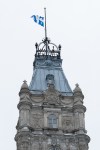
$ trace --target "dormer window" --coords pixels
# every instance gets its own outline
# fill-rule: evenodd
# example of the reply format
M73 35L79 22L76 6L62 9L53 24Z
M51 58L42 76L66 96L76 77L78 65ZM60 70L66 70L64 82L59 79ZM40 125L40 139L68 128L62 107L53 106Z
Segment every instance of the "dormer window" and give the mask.
M50 84L54 84L54 75L50 74L49 73L46 77L47 85Z
M48 117L48 126L51 128L57 128L57 119L56 115L52 114L51 113Z

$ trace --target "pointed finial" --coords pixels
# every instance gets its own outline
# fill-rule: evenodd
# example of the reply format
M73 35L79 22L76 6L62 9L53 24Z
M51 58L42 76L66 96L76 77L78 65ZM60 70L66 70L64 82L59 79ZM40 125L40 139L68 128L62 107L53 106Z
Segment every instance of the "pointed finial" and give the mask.
M38 47L38 43L35 44L36 49L36 51Z
M79 87L79 84L77 83L74 85L77 87Z
M26 80L22 81L26 84L27 84L27 81Z
M82 92L80 88L78 83L76 83L75 86L76 86L74 90L72 91L75 92Z
M21 88L22 90L23 88L26 89L24 88L28 89L27 81L25 80L24 80L22 85Z
M58 47L59 49L60 50L61 50L61 46L60 43Z

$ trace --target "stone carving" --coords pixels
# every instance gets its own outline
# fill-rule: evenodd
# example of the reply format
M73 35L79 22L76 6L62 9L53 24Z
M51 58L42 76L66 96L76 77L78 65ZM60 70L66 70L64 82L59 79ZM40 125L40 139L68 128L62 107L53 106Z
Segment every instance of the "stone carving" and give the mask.
M41 142L39 142L39 150L43 150L43 146Z
M25 142L23 142L20 144L20 148L18 149L23 150L28 150L29 148L29 143Z
M42 94L38 96L31 96L31 99L33 103L41 103L42 102L44 98Z
M26 100L30 101L30 98L28 94L21 94L20 99L22 101L28 101Z
M57 139L54 137L53 136L51 143L53 145L57 145Z
M63 116L62 121L62 126L64 130L69 131L73 130L73 121L72 116Z
M72 107L73 103L73 99L72 98L60 96L61 103L64 105L68 105L66 106L71 105Z
M32 127L37 129L38 128L42 128L43 126L43 116L40 114L32 114L31 123Z
M59 139L55 138L57 137L53 137L50 139L49 140L48 150L61 150L59 143Z
M55 94L51 93L51 95L47 95L46 101L47 100L49 104L56 104L56 103L58 99L58 98Z
M60 100L59 97L60 93L57 91L55 89L53 84L49 84L48 90L44 93L45 99L44 98L44 103L46 103L50 105L54 105L52 104L56 105L59 105L60 104Z
M87 145L84 143L79 145L79 150L88 150Z
M32 146L32 149L35 150L39 150L39 145L36 143L35 142Z
M32 149L30 150L44 150L46 146L45 141L47 143L46 139L47 141L47 137L46 136L42 136L38 135L39 136L34 135L36 136L33 136L32 141L33 145L32 143Z
M70 143L69 148L71 150L78 150L75 143Z
M52 145L50 146L49 146L48 150L61 150L59 145Z
M68 106L68 105L72 106L73 104L73 99L71 98L65 97L67 98L64 97L55 89L54 84L49 84L48 89L44 94L44 98L45 96L44 101L45 105L47 103L49 105L54 105L52 104L57 105L62 105L60 104L64 105Z

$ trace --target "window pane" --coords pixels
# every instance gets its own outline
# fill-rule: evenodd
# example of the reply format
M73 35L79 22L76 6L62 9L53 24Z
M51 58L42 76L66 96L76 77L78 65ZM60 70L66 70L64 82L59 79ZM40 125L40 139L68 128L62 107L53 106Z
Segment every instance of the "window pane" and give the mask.
M53 124L57 124L57 119L53 119Z
M49 119L49 123L52 124L52 119Z
M49 115L48 120L49 127L56 128L57 126L57 119L55 115L54 114L50 114L52 115Z
M57 124L53 124L53 128L56 128L57 126Z

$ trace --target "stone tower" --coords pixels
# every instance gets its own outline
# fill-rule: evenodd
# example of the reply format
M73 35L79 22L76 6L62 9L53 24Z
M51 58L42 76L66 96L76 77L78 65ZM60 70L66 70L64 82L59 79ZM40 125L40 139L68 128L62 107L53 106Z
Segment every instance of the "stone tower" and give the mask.
M40 44L35 44L36 49L35 58L33 65L33 74L31 82L28 87L26 80L22 85L19 94L20 100L18 105L19 113L19 117L18 122L16 127L17 133L15 139L17 146L17 150L88 150L88 144L90 140L89 136L86 134L85 123L85 119L84 119L86 108L83 103L84 96L78 84L77 83L74 90L72 91L62 69L62 61L60 53L61 51L61 45L57 46L54 44L46 37Z

